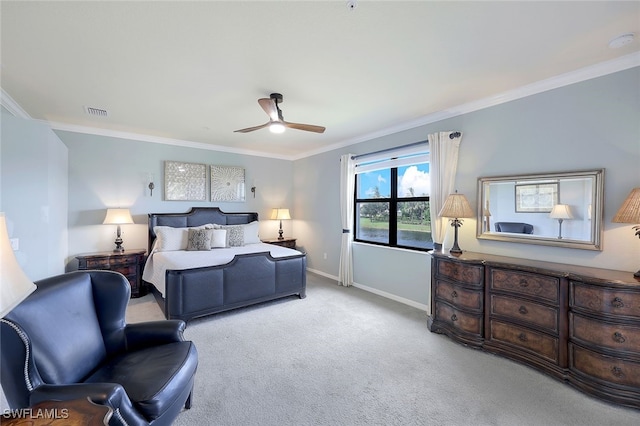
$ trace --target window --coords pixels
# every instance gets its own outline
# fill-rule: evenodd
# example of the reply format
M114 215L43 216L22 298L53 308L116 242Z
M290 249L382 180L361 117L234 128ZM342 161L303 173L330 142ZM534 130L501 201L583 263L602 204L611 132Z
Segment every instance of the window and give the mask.
M366 155L356 159L355 202L354 210L355 230L354 240L393 247L427 250L433 247L431 231L429 200L430 182L428 156L426 143L422 143L408 151L388 151L383 158L374 159Z

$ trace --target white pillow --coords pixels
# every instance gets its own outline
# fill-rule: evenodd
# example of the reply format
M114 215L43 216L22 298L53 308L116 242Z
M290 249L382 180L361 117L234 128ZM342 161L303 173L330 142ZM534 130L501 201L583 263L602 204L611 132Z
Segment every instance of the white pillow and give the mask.
M157 238L157 242L156 251L167 251L186 250L188 246L188 231L190 228L179 228L166 226L157 226L153 228ZM206 225L195 227L190 227L193 229L206 229Z
M186 250L188 243L188 228L177 228L165 226L157 226L153 228L156 235L158 243L156 247L157 251L165 251Z
M260 243L259 232L259 221L254 221L248 224L243 225L244 231L244 244L251 244Z
M227 247L226 237L227 233L227 231L223 229L213 229L213 235L211 241L211 248L223 248Z

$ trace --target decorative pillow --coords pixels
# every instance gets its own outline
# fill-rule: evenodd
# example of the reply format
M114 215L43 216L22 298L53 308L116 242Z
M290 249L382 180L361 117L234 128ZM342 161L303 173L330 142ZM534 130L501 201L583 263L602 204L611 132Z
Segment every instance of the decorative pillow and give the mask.
M227 247L227 240L226 242L227 231L223 229L212 229L212 233L213 233L211 241L211 248L223 248Z
M213 229L197 229L189 228L188 231L188 244L186 249L189 251L206 251L211 250L212 245L211 241L213 233Z
M225 225L221 227L227 232L227 247L240 247L244 245L244 225Z
M242 226L244 227L244 244L251 244L260 243L259 232L259 221L254 221L250 223Z

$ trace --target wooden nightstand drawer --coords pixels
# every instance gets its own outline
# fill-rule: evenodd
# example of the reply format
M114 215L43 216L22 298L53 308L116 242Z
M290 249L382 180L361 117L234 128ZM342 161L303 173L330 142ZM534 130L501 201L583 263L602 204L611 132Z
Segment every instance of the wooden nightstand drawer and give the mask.
M109 269L109 258L92 258L80 260L80 269Z
M491 299L490 303L492 315L498 315L510 319L516 320L543 328L557 335L558 331L558 309L532 302L516 298L491 295Z
M144 295L146 291L142 284L142 274L145 261L145 250L127 250L122 253L110 252L105 252L82 255L76 257L78 260L78 270L109 270L121 273L125 276L131 285L131 297L138 297Z
M519 295L526 295L549 301L556 304L559 302L559 278L538 274L534 274L523 272L516 272L494 268L490 268L490 282L491 290L496 290L513 293Z
M294 238L285 238L281 239L272 239L260 240L264 243L266 243L276 245L293 249L296 249L296 239Z

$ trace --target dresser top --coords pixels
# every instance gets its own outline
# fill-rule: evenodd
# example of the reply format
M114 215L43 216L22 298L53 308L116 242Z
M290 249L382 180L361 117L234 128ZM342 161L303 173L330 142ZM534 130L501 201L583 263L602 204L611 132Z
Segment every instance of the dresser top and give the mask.
M431 255L440 258L447 258L464 262L486 264L496 267L503 265L513 269L518 269L533 272L578 279L586 279L599 281L640 287L640 281L634 278L633 272L621 271L583 266L550 262L481 253L465 251L460 255L456 256L444 251L437 250L427 252Z

